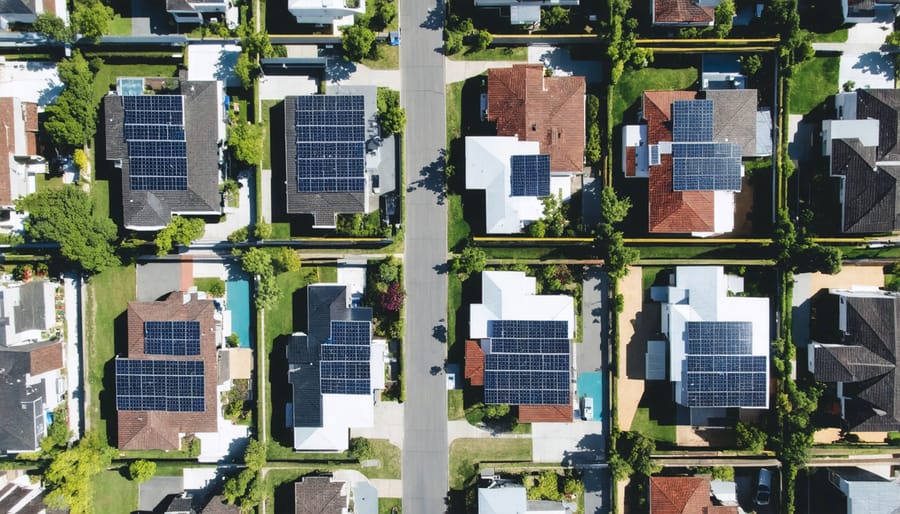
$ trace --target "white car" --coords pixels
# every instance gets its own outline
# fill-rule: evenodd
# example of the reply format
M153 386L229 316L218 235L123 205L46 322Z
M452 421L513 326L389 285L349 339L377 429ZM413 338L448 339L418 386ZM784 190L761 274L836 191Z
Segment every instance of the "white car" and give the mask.
M582 413L582 418L585 420L589 420L593 419L593 398L589 397L582 397L581 401L582 405L581 411Z

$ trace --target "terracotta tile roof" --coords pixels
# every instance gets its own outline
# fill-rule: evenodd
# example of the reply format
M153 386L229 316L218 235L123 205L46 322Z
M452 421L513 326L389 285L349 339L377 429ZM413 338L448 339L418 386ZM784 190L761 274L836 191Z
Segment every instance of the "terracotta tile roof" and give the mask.
M10 154L15 152L15 133L14 102L13 98L0 98L0 124L9 127L13 130L6 130L0 133L0 205L12 205L10 177Z
M490 69L488 73L488 120L496 123L498 136L516 136L521 140L540 142L540 153L551 154L551 171L581 171L584 165L585 119L585 95L586 87L584 77L544 77L544 67L539 64L519 64L510 68Z
M295 483L295 514L341 514L347 505L347 497L341 493L344 482L334 482L330 477L308 476Z
M62 343L56 343L37 348L30 353L30 374L35 375L62 368L63 366L63 360Z
M714 192L704 191L677 192L672 190L672 176L673 170L672 155L660 155L660 165L650 166L648 188L649 231L663 233L713 232L714 228ZM654 145L662 141L672 141L671 106L674 101L696 99L696 93L692 91L645 91L643 97L643 116L647 123L648 145Z
M636 162L637 158L636 153L636 147L627 147L626 150L626 159L625 172L626 176L634 176L637 170L636 167Z
M705 514L738 514L738 506L710 506L705 509Z
M465 346L465 368L464 377L470 381L470 385L475 386L483 386L484 370L484 361L485 357L478 341L474 340L467 340Z
M25 121L26 143L26 150L29 155L37 155L38 113L38 107L36 103L27 102L23 102Z
M650 514L704 514L712 506L710 498L710 479L706 477L650 477Z
M654 0L654 18L653 23L684 25L711 25L714 21L715 7L704 7L697 5L696 0Z
M520 405L518 408L518 416L519 422L525 423L536 422L569 422L573 421L573 411L571 406L567 405Z
M216 391L218 372L217 360L215 306L213 300L199 300L193 296L189 302L183 303L183 292L173 292L164 301L150 302L130 302L127 309L128 331L128 357L140 359L173 360L199 360L196 356L149 355L144 353L144 338L143 325L145 321L195 320L200 322L201 352L199 359L204 362L204 374L205 412L168 412L118 411L118 448L125 450L156 449L169 450L181 448L179 433L217 432L217 411L218 405Z

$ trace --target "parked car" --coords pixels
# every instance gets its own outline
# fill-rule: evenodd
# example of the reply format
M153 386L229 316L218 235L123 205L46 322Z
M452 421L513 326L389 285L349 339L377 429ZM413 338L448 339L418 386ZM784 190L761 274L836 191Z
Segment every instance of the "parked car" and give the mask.
M582 413L582 418L585 420L589 420L593 419L593 398L589 397L582 397L581 401L582 405L581 411Z
M754 500L757 505L764 506L769 504L771 493L772 472L769 470L764 468L760 469L757 487L757 491Z

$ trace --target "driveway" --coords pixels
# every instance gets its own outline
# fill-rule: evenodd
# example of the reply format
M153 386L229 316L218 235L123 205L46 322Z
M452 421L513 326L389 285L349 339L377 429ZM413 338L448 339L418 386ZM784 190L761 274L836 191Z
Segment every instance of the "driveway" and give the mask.
M884 39L893 29L893 12L889 9L879 9L876 21L871 23L858 23L849 28L847 42L837 43L813 43L815 51L841 52L839 79L840 86L849 81L854 82L856 88L894 88L894 64L892 56L885 51Z
M584 498L584 510L585 514L602 514L610 512L609 495L609 487L611 480L608 468L603 467L584 469L582 479L585 487Z
M387 439L392 444L402 449L403 445L404 404L398 402L388 401L377 401L374 410L374 422L372 427L358 428L351 428L351 438L356 437L364 437L368 439Z
M258 82L260 94L260 100L282 100L287 96L316 94L319 90L317 79L311 77L293 76L263 75Z
M569 423L532 423L532 461L539 463L556 463L565 466L598 462L605 456L605 437L602 433L603 426L602 422L580 420Z
M387 70L373 69L361 64L347 61L340 57L332 57L327 49L319 55L328 58L326 70L326 80L330 83L348 86L357 85L386 87L396 90L401 90L401 70Z
M206 242L218 242L227 240L228 235L239 229L250 225L253 208L252 201L256 198L255 191L255 181L248 181L249 171L239 173L237 181L239 185L238 196L238 207L225 206L224 210L225 220L221 222L207 224L203 235L200 240Z
M340 260L337 265L337 284L346 285L351 297L354 302L360 302L365 292L367 261L365 258L350 258Z

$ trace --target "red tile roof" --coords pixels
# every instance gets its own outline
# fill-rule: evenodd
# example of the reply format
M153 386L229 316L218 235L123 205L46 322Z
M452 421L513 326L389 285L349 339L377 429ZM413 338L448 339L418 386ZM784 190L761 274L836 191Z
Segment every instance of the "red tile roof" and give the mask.
M586 87L584 77L544 77L544 67L539 64L519 64L510 68L490 69L488 73L488 100L487 119L496 123L498 136L517 136L521 141L539 141L541 154L551 154L551 171L581 171L584 165L585 121L585 95Z
M62 343L56 343L37 348L31 351L30 356L30 374L34 376L39 374L58 369L63 368L63 360Z
M144 338L143 325L145 321L195 320L200 322L200 360L204 361L204 378L205 410L201 412L168 412L118 411L118 448L125 450L136 450L153 449L172 450L181 448L179 433L217 432L217 397L216 390L218 374L216 340L215 303L211 300L199 300L194 297L187 303L183 303L183 292L173 292L164 301L148 302L129 302L127 311L128 333L128 358L167 360L199 360L196 356L149 355L144 353Z
M0 133L0 205L12 205L11 191L9 155L15 152L15 133L14 102L13 98L0 98L0 124L10 128Z
M672 190L672 177L673 167L671 155L660 155L660 164L649 168L648 195L649 223L649 231L659 233L713 232L714 228L714 192L706 191L677 192ZM671 106L673 101L696 99L696 93L692 91L645 91L643 97L643 116L647 123L648 145L654 145L662 141L672 141L671 120Z
M26 140L26 150L29 155L37 155L37 150L38 116L37 104L29 102L22 102L24 109Z
M711 493L709 477L650 477L650 514L737 514L737 507L713 506L710 497Z
M518 408L518 418L520 423L541 422L569 422L573 421L573 408L569 405L520 405Z
M482 386L484 374L484 362L485 356L483 351L480 346L479 342L474 340L467 340L465 344L465 368L464 377L470 381L470 385L475 386Z
M636 168L637 164L636 147L626 147L626 159L625 172L626 176L632 177L635 176L637 170Z
M671 24L696 25L708 25L714 22L715 7L704 7L697 5L696 0L654 0L654 23Z

